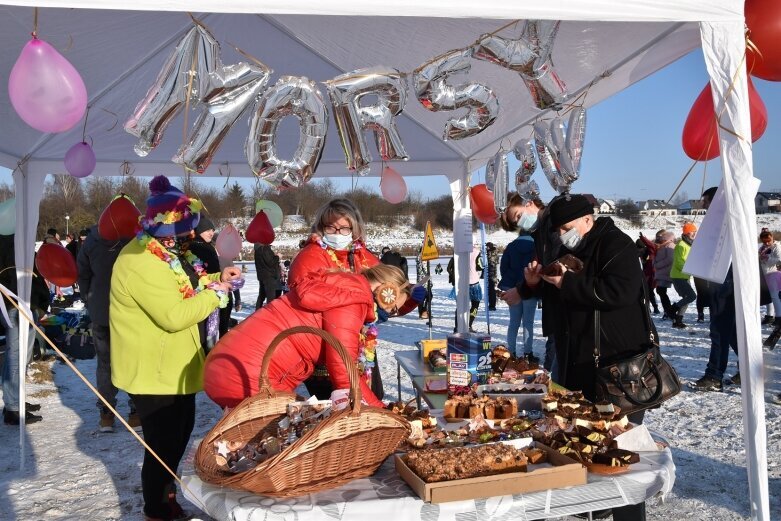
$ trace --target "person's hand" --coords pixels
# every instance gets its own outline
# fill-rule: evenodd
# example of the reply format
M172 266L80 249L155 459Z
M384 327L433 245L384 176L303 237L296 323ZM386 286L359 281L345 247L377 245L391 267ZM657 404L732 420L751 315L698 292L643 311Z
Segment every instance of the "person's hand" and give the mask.
M410 294L412 299L419 303L424 301L427 295L427 291L425 287L421 285L415 285L412 289Z
M228 282L232 280L236 280L241 278L241 269L233 266L227 267L223 269L221 274L220 281L224 283L224 282ZM230 292L230 285L228 290Z
M503 292L500 296L501 300L502 300L511 306L520 303L521 299L519 292L516 288L512 288L508 290Z
M558 289L560 289L565 273L570 270L563 264L559 263L560 270L558 274L552 275L542 275L541 278L547 282L553 285Z
M524 270L524 277L528 286L533 287L539 284L540 280L542 279L541 275L542 267L536 260L532 260Z
M230 293L232 290L231 284L228 282L214 282L208 285L209 288L215 290L220 290L226 293Z

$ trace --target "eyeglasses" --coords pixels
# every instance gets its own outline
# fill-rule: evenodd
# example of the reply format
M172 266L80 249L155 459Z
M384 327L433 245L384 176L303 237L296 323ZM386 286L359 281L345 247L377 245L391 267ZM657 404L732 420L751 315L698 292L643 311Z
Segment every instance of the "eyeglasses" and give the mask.
M328 226L324 226L324 231L328 234L339 234L345 236L352 235L352 227L337 227L330 225L326 225Z

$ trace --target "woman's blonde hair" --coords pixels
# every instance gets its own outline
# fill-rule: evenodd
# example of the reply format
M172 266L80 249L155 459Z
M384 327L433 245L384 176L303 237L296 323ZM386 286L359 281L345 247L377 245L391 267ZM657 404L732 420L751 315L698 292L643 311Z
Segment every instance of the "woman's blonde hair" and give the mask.
M370 283L375 283L379 284L388 283L398 286L409 298L411 291L411 287L402 270L395 266L384 264L378 264L372 267L364 269L362 273Z
M316 213L313 221L312 232L322 236L325 235L324 228L343 217L349 221L352 229L352 235L354 240L364 240L365 234L365 229L363 220L359 210L349 199L339 198L330 201L319 208Z

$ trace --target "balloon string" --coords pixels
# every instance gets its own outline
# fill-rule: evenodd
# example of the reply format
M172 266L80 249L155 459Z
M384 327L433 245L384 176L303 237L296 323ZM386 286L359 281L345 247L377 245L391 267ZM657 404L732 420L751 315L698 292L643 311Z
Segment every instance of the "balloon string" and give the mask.
M269 67L254 56L248 53L234 44L230 42L226 41L227 44L234 48L234 50L263 69L264 71L268 73L272 72Z
M229 162L226 161L224 164L219 167L218 171L221 176L222 176L226 174L223 174L223 166L226 168L227 172L227 177L224 185L223 188L227 188L228 184L230 181L231 174L231 170Z
M34 39L37 39L38 29L38 7L34 7L34 13L33 30L31 34Z
M522 20L516 19L502 26L498 29L490 33L485 34L478 39L473 42L469 47L480 44L478 43L487 36L493 36L506 29L517 24Z
M85 112L83 129L82 136L82 142L86 142L86 131L89 113L91 107L89 104L86 108L86 112Z
M110 114L115 118L114 122L111 127L105 130L107 131L105 132L109 132L111 131L115 128L119 121L118 116L117 114L113 112L101 107L101 110Z
M17 310L20 316L24 318L36 332L59 355L61 359L85 384L114 415L123 425L141 444L185 490L187 490L195 500L199 503L202 510L206 511L206 507L197 498L197 497L178 476L155 452L138 434L117 411L74 365L62 351L57 347L18 303L13 299L11 295L4 286L0 285L0 292Z

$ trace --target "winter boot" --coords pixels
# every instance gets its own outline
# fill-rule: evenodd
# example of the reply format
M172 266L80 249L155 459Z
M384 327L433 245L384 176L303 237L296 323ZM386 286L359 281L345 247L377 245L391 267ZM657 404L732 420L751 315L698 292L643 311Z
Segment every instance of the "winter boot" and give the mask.
M723 390L723 385L721 381L708 376L704 376L695 382L688 384L693 389L699 391L715 391L719 392Z
M687 326L683 323L682 316L678 315L676 315L673 320L672 328L683 329Z
M106 407L101 407L100 410L99 431L105 433L110 433L114 432L114 426L115 418L113 413Z
M3 417L5 425L20 425L20 416L19 411L13 411L3 408ZM25 418L26 423L29 424L40 422L42 420L42 416L33 414L29 411L26 411Z
M129 414L127 420L128 425L135 431L141 434L142 428L140 417L134 409L131 409Z

